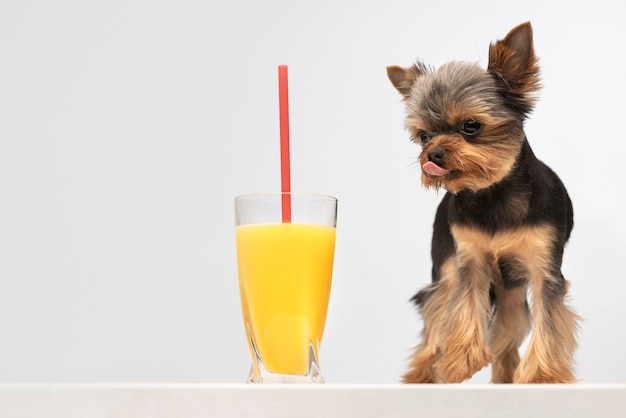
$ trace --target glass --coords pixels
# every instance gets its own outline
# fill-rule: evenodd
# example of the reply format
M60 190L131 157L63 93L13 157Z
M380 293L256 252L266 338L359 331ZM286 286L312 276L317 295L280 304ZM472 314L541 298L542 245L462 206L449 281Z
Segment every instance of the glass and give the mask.
M244 327L252 358L252 364L247 381L248 383L324 383L319 364L319 350L323 335L331 287L336 231L337 199L330 196L300 193L260 193L235 197L236 240L240 294ZM291 199L291 223L282 222L282 204L284 196Z

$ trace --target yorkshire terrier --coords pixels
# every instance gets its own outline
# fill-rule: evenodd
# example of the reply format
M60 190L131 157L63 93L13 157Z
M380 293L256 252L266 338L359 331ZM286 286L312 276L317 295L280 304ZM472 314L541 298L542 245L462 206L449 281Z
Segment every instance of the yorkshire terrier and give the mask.
M468 379L485 366L492 364L492 383L562 383L575 381L573 358L579 318L565 303L568 284L561 272L562 257L573 226L573 207L567 192L559 177L533 153L523 129L524 121L533 109L540 86L538 60L534 53L532 27L528 21L512 29L505 38L490 45L487 70L471 63L449 62L435 71L420 61L408 68L393 66L386 68L390 81L403 97L407 114L405 125L413 141L421 145L420 161L423 187L446 190L435 216L432 240L432 283L412 297L423 318L422 340L411 357L410 369L403 377L404 383L457 383ZM517 350L531 329L531 320L534 328L522 359Z

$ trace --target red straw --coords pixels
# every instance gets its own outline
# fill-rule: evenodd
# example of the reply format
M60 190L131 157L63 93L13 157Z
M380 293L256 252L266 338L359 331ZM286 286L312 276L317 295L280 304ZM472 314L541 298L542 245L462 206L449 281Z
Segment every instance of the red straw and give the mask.
M285 65L278 65L279 92L280 128L281 181L282 203L282 223L291 223L290 168L289 135L289 114L288 91L288 67Z

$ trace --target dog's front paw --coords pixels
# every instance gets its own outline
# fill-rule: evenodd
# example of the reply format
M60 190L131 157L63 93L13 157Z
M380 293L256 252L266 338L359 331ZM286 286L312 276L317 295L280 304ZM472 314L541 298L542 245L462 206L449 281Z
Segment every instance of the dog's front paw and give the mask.
M434 368L442 379L447 383L459 383L470 378L477 372L492 362L493 357L483 344L474 344L467 346L456 346L448 348L444 353L443 351L434 366Z
M440 383L441 379L438 378L433 369L433 362L436 357L436 348L421 344L413 355L409 371L403 376L403 383Z
M573 383L577 382L571 367L567 364L553 364L553 367L547 368L541 367L539 362L527 358L522 360L522 361L516 370L512 382L521 384L542 383Z

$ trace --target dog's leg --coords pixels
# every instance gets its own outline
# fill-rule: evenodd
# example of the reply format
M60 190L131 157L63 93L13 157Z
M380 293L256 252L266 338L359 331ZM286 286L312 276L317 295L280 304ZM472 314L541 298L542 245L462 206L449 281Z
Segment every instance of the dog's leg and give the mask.
M410 369L403 377L403 383L443 383L432 367L438 353L442 330L445 325L445 320L448 314L448 307L452 291L457 281L456 272L456 263L454 257L450 257L442 266L439 280L420 292L418 295L424 326L422 334L422 339L411 358Z
M575 383L573 354L576 347L577 322L580 318L565 305L565 298L569 284L560 273L551 275L547 275L540 270L531 275L531 311L534 327L528 349L515 373L514 383Z
M530 330L530 321L526 296L526 286L510 289L497 286L493 289L494 293L496 309L495 318L491 326L488 346L495 357L492 366L492 383L512 383L515 371L520 361L518 348Z
M489 292L493 270L492 266L488 261L488 257L478 246L470 230L453 232L457 246L458 280L451 297L446 320L446 325L441 343L441 353L434 366L435 370L446 383L456 383L464 381L491 362L492 357L488 350L486 341L487 327L491 312L491 308Z

